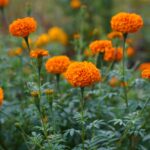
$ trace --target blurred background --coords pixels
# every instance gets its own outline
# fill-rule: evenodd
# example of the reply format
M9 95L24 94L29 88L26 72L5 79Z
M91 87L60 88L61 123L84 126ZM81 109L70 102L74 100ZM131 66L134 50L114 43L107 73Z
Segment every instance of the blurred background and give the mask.
M122 1L118 0L74 0L77 1L73 3L73 0L14 0L10 0L9 5L5 9L5 15L7 26L15 19L24 17L29 15L35 17L38 23L38 29L36 34L41 34L48 31L49 28L54 26L61 27L67 34L69 38L69 42L73 40L73 35L77 33L83 33L83 39L87 41L87 44L94 39L102 39L106 38L107 33L111 32L110 24L110 20L113 15L119 12L123 11L130 12L134 12L141 15L144 21L144 26L141 31L130 36L130 38L134 37L134 42L133 40L132 45L138 53L137 52L136 58L143 62L150 60L150 27L150 15L149 11L150 5L150 0L126 0ZM4 28L6 29L1 28L1 33L2 32L1 36L7 35L8 31L8 27ZM72 49L72 47L68 46L67 50Z

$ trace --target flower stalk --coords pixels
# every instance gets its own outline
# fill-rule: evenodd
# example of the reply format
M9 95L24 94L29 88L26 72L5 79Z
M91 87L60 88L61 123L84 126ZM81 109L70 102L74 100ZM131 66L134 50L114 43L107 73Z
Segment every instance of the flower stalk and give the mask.
M126 63L125 58L126 60L125 51L125 45L127 37L127 33L126 33L124 34L123 35L123 54L122 67L122 80L124 85L123 86L124 93L126 106L128 109L128 99L127 92L127 88L125 84L126 80L125 79L126 75L125 68Z
M81 108L81 112L82 126L82 131L81 135L82 137L81 136L82 140L82 150L85 150L85 143L84 145L85 135L84 122L84 87L81 87L81 99L80 104Z
M60 90L59 84L60 78L60 74L56 74L56 89L58 93Z
M25 42L27 46L29 53L31 50L29 42L29 39L27 35L26 37L24 37Z

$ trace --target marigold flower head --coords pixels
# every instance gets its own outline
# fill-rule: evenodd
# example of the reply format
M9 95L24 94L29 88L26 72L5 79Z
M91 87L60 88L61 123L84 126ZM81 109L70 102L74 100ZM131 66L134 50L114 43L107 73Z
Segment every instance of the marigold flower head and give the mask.
M66 45L68 41L68 36L67 35L61 28L57 27L53 27L49 29L48 32L50 42L59 42L64 45Z
M4 93L2 88L0 86L0 107L2 105L4 97Z
M35 43L36 46L39 47L40 47L47 44L49 41L49 35L47 34L41 34L37 39Z
M32 97L38 97L39 95L39 91L33 91L30 93Z
M8 51L8 55L11 56L20 56L21 55L23 51L22 48L15 48L17 49L10 50Z
M142 71L146 69L150 69L150 62L145 62L147 63L143 63L139 66L139 70Z
M117 47L119 48L116 48L115 53L115 61L119 61L122 60L123 56L123 49L121 47Z
M79 0L71 0L70 4L71 8L76 9L80 8L81 6L81 1Z
M133 39L129 38L128 39L127 37L126 42L128 45L133 45L131 44L135 41Z
M77 87L84 87L89 86L97 82L101 81L101 76L100 72L93 63L89 62L85 62L87 61L83 62L75 62L70 65L64 75L67 80L72 86Z
M32 50L30 53L30 57L33 58L37 58L45 56L49 56L47 55L49 54L47 50L43 49L37 49L39 48Z
M67 69L71 62L69 58L66 56L55 56L53 57L48 59L45 65L46 69L48 73L56 74L60 74L64 73Z
M131 47L128 47L127 50L127 56L129 57L133 57L135 54L135 49Z
M120 38L118 39L123 39L123 36L121 32L114 31L110 32L107 36L109 39Z
M110 48L106 50L104 56L104 60L109 62L110 61L114 61L115 59L115 54L116 56L115 52L115 48Z
M113 48L106 49L104 56L104 60L109 62L110 61L120 61L121 60L123 56L123 52L122 48L115 48L111 47Z
M132 33L136 32L140 29L141 29L143 25L143 21L141 16L134 13L128 13L122 12L120 13L119 13L112 17L111 22L111 26L114 31L116 31L124 33Z
M111 87L115 87L119 85L120 81L117 79L119 78L113 77L109 80L109 84Z
M12 22L9 27L9 32L14 36L26 38L24 37L28 37L28 35L36 30L37 26L37 24L34 18L30 17L25 17L27 18L18 19Z
M94 55L95 54L102 52L102 53L106 51L105 50L112 47L112 42L108 40L95 40L97 41L93 41L90 45L89 47Z
M54 93L54 90L52 89L47 89L43 92L47 95L50 95Z
M141 76L143 77L141 78L150 79L150 69L147 69L143 70Z
M73 33L73 38L76 39L80 39L80 37L81 37L79 33L75 33L74 35Z
M9 2L9 0L0 0L0 6L1 8L7 6Z
M120 82L120 86L123 87L127 86L126 87L129 85L128 84L127 82Z

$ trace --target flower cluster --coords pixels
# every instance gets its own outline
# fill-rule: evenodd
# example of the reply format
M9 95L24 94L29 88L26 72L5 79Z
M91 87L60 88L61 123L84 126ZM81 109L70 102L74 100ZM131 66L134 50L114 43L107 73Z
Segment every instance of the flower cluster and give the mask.
M30 53L30 57L33 58L40 58L38 57L48 56L48 54L49 54L47 50L43 49L34 49L36 50L32 50Z
M37 24L34 18L29 17L25 17L27 18L18 19L12 22L9 27L9 32L14 36L26 38L24 37L28 37L28 35L36 30Z
M112 42L108 40L95 40L97 41L93 41L90 45L89 48L90 48L93 54L97 54L102 52L102 53L106 51L104 50L111 48L112 46Z
M96 67L95 65L90 62L86 62L86 61L84 62L75 62L70 65L64 75L67 80L72 86L77 87L82 87L89 86L95 83L95 82L99 82L101 80L101 76L100 72Z
M2 105L4 97L4 93L2 88L0 86L0 107Z
M64 73L67 69L71 62L69 58L66 56L55 56L53 57L48 59L45 65L46 69L48 73L56 74L60 74Z
M128 13L123 12L119 13L112 17L111 22L111 26L114 31L116 31L124 33L133 33L138 31L143 26L143 22L142 17L138 15L133 13Z

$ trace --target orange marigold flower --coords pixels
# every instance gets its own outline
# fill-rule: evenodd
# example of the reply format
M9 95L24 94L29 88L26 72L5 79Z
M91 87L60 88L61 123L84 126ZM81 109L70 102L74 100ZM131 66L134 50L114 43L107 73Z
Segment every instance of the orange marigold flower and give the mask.
M130 57L134 56L135 54L135 49L131 47L128 47L127 50L127 56Z
M120 38L118 39L123 39L123 36L121 32L114 31L110 32L107 36L109 39Z
M4 97L4 93L2 88L0 86L0 107L2 105Z
M115 56L115 61L119 61L122 60L123 56L123 49L120 47L118 47L115 52L116 53Z
M122 12L120 13L119 13L112 17L111 22L111 26L114 31L116 31L124 33L132 33L136 32L140 29L141 29L143 25L143 21L141 16L134 13L128 13Z
M36 50L32 50L30 53L30 57L33 58L40 58L38 57L48 56L48 54L49 54L47 50L43 49L34 49Z
M71 8L76 9L80 8L81 7L81 3L80 0L71 0L70 4Z
M1 8L7 6L9 2L9 0L0 0L0 6Z
M141 78L150 79L150 69L147 69L143 70L141 76L143 77Z
M46 69L48 73L59 74L60 74L64 73L67 69L71 62L69 58L66 56L55 56L53 57L48 59L45 65Z
M121 60L123 56L123 52L122 48L115 48L111 47L113 48L106 49L104 56L104 60L109 62L110 61L120 61Z
M121 81L120 86L125 87L126 86L127 88L128 84L127 82L122 82Z
M111 87L115 87L119 85L120 81L117 79L119 78L113 77L109 80L109 84Z
M36 30L37 24L34 18L29 17L25 17L27 18L18 19L12 22L9 27L9 32L14 36L26 38L24 37L28 37L28 35Z
M105 50L112 47L112 42L108 40L95 40L97 41L93 41L90 45L89 47L94 55L95 54L102 52L105 52Z
M48 32L50 42L60 42L62 44L66 45L68 41L68 36L67 35L61 28L57 27L53 27L49 29Z
M127 44L130 45L134 42L134 40L130 38L127 38L126 41Z
M64 75L67 80L72 86L77 87L82 87L89 86L97 82L101 81L101 75L99 71L93 63L89 62L85 62L87 61L83 62L75 62L70 65Z
M73 38L76 39L80 39L80 37L81 37L79 33L75 33L74 35L73 33Z
M35 43L36 46L39 47L45 45L49 42L49 35L47 34L41 34L37 39Z
M145 62L147 63L143 63L139 66L139 70L142 71L146 69L150 69L150 62Z
M114 61L115 59L116 52L115 54L115 48L108 48L110 49L106 49L104 56L104 60L107 61Z

